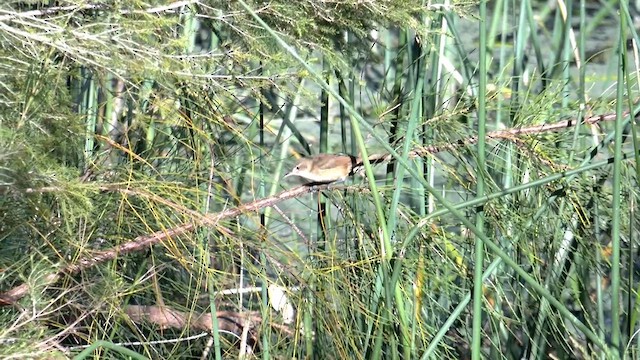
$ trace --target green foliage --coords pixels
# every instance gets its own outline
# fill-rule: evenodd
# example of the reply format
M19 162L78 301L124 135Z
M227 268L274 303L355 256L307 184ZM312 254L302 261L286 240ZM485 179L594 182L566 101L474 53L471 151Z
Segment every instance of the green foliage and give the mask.
M131 0L114 2L14 1L0 4L0 312L0 356L58 358L65 356L242 358L247 344L262 358L518 358L634 356L638 347L635 267L637 247L637 157L635 124L621 109L636 113L635 68L618 69L583 58L591 34L586 25L586 10L574 4L567 12L582 24L579 39L563 21L563 13L536 2L492 2L491 24L477 17L474 4L462 1L449 5L407 1L144 2ZM390 153L386 160L364 165L367 179L356 175L348 183L289 200L275 194L294 185L280 180L290 164L309 147L314 154L326 139L328 152L353 151L354 155ZM621 19L629 11L623 6L617 14L600 10L594 20L623 25L613 33L634 36ZM595 114L618 114L618 118L577 123ZM250 210L242 206L273 195L272 201ZM480 19L489 38L476 39ZM571 119L572 123L549 130L543 127ZM612 65L625 51L608 52ZM635 55L620 35L618 47ZM475 49L486 43L487 56Z

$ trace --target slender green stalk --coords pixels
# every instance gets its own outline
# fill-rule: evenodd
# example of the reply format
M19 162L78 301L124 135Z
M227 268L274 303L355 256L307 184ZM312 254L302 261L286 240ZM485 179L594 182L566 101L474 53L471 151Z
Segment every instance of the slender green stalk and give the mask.
M590 17L588 24L587 19L586 0L580 0L580 28L578 41L579 61L576 62L579 70L578 96L580 105L578 115L578 120L583 118L587 107L586 76L586 56L585 52L587 35L592 33L590 28L594 23L598 23L601 21ZM604 293L602 287L602 274L604 270L601 267L601 251L597 250L595 256L597 267L595 271L585 272L584 283L589 283L588 276L595 272L596 279L595 284L596 303L595 306L595 322L598 326L597 334L602 341L606 341L605 326L604 303ZM592 227L595 239L600 239L602 235L600 228L595 222ZM599 219L601 215L598 203L594 201L593 212L594 219ZM573 143L577 142L578 131L575 129ZM572 162L575 155L575 151L571 151L569 161ZM600 359L605 359L605 355L600 353ZM604 6L599 13L603 13Z
M612 232L611 287L612 296L611 307L612 329L611 339L612 347L617 351L621 351L620 297L621 279L620 267L621 235L621 223L622 219L621 204L622 141L623 129L623 106L625 103L625 78L627 70L626 65L626 36L627 28L625 16L620 16L620 32L618 46L618 65L616 95L616 114L614 148L614 156L612 190Z
M270 311L268 295L268 286L269 278L267 271L269 265L265 256L266 250L266 227L267 223L265 211L260 211L260 253L259 257L261 266L260 277L262 281L261 292L261 306L260 306L262 317L261 329L263 346L262 359L266 360L270 360L270 351L271 343L270 338L271 334L270 329ZM261 161L260 172L262 173L267 165L263 163L266 158L264 151L265 147L264 133L265 131L265 124L264 120L265 114L265 104L260 100L259 109L259 147L261 150L260 163ZM258 196L264 197L266 194L265 174L261 174L258 191ZM260 65L260 74L263 70L262 62Z
M627 314L628 332L627 350L631 345L635 337L636 347L631 347L631 352L625 351L624 356L632 358L637 358L638 350L640 346L640 338L636 332L636 328L640 314L640 285L635 285L637 281L632 270L629 274L628 287L626 290L628 294L628 306L629 310ZM633 94L632 83L640 88L640 76L637 71L640 66L640 56L637 41L634 41L634 66L635 70L625 72L625 81L627 94ZM635 164L640 163L640 146L636 126L625 125L631 128L632 141L635 157ZM629 204L630 214L629 219L637 219L637 198L630 194ZM629 231L629 239L633 239L638 230L634 222L630 222ZM627 263L632 267L638 260L634 251L629 251L629 259ZM628 19L630 18L626 4L622 4L621 11L623 15ZM640 167L636 166L632 167L635 168L636 186L640 177ZM631 96L627 96L627 106L633 108L633 100ZM631 190L629 193L634 194ZM631 76L635 73L635 77Z
M601 251L596 251L596 259L598 266L595 270L596 274L596 286L595 290L596 298L596 305L598 333L602 341L606 341L605 310L605 297L604 299L605 292L603 291L602 284L604 270L602 266L602 255ZM602 234L597 223L594 223L594 234L596 235L596 239L599 239ZM600 214L599 207L596 205L594 210L594 214L597 219ZM600 354L600 359L606 359L605 353Z
M212 270L211 261L211 248L210 244L212 236L212 229L205 229L198 231L198 235L200 243L198 258L201 265L201 273L206 279L209 298L209 309L211 317L212 333L214 348L215 360L222 360L219 323L217 315L216 283L215 274ZM201 210L203 214L209 213L211 206L213 189L214 179L214 164L212 160L209 169L209 176L207 184L207 193L208 195L202 203Z
M103 92L105 100L104 113L105 114L103 122L104 123L103 128L102 135L106 136L110 136L115 130L115 125L113 121L109 118L110 114L113 114L115 108L114 103L115 98L113 95L117 89L113 86L115 79L112 74L107 74Z
M497 39L498 27L501 23L502 27L500 31L503 37L506 35L504 31L504 27L506 23L506 19L504 12L501 13L501 9L503 11L508 8L508 4L503 0L492 1L493 8L491 9L492 13L496 15L491 17L491 22L488 33L487 37L487 49L493 49L495 45L495 39ZM503 39L501 37L501 45ZM504 48L504 46L500 46L500 48Z
M83 108L86 116L85 120L86 126L86 131L84 153L84 167L88 169L89 165L92 163L94 154L93 152L95 144L94 135L96 127L97 113L97 93L96 84L92 74L90 72L83 68L83 72L86 76L84 80L86 84L82 87L83 91Z
M404 142L402 156L405 161L408 161L409 152L414 141L415 137L415 132L419 125L422 95L425 79L425 70L421 61L416 61L418 82L414 91L411 109L413 110L409 119L404 137ZM387 227L390 233L395 233L397 226L396 217L398 213L398 208L403 187L400 183L404 180L405 169L401 167L396 170L395 182L397 182L392 197L388 214ZM397 310L400 321L400 330L403 342L403 347L405 352L404 357L410 356L410 340L407 315L403 303L403 297L397 284L392 290L395 294L396 302L395 312ZM396 282L392 281L387 283L388 288ZM393 312L393 306L387 310ZM392 249L390 243L388 248ZM389 317L392 317L390 312Z
M511 105L510 116L513 117L517 110L521 105L522 97L521 92L523 92L524 85L525 61L525 51L529 41L528 41L530 30L525 20L527 5L528 7L529 0L524 0L520 2L519 18L516 41L514 45L515 47L513 74L513 79L511 82ZM509 123L514 123L512 118Z
M203 253L200 257L206 278L207 278L207 284L209 296L209 304L211 317L212 331L212 335L214 343L214 352L216 360L222 360L219 324L217 315L216 294L216 282L214 278L214 274L210 271L210 249L208 244L209 240L208 236L202 236L203 242Z
M316 227L318 246L322 253L327 254L333 254L332 249L330 236L328 230L331 226L330 224L331 220L327 205L327 197L321 192L317 192L317 222ZM320 111L319 148L320 153L329 153L329 96L325 89L321 89L320 99L321 105ZM325 331L320 331L317 319L313 325L315 335L314 338L314 351L322 348L322 342L325 341ZM324 277L316 277L313 290L313 294L322 294L326 293L328 285ZM321 314L322 310L322 300L315 297L309 300L309 307L314 306L313 313ZM323 73L326 83L330 83L331 66L326 58L323 61ZM328 265L322 256L317 256L318 267L322 268Z
M317 237L319 244L319 248L325 252L329 250L327 245L328 237L327 229L330 228L330 216L327 210L327 199L320 191L317 195L317 204L318 208L317 217ZM320 100L321 104L320 113L319 153L329 153L329 148L328 144L329 136L329 97L327 91L321 88ZM329 84L331 79L330 74L331 68L327 59L323 59L323 71L326 83ZM318 335L315 339L319 339ZM317 289L321 292L323 290Z
M303 295L306 299L304 303L303 314L304 337L305 351L306 351L305 358L313 358L314 352L314 341L313 330L315 327L315 323L313 319L315 298L312 291L315 287L315 279L311 279L309 289L305 291Z
M191 5L187 5L183 11L182 16L184 19L182 28L183 32L182 36L185 41L185 54L193 54L197 41L196 37L199 24Z
M480 1L480 8L479 24L480 44L479 68L478 111L478 140L476 156L477 156L477 171L476 198L482 198L485 193L486 153L485 147L486 129L486 101L487 79L487 30L486 22L487 16L486 5L486 1ZM481 238L476 238L475 245L474 285L473 292L473 326L471 351L473 359L477 360L481 359L483 307L483 283L484 245ZM476 227L479 232L484 232L484 211L479 209L476 215Z
M429 79L435 82L432 88L423 90L424 98L422 103L425 119L434 118L438 111L438 104L442 104L444 99L452 94L444 94L444 82L441 77L443 70L444 52L448 31L455 27L449 27L444 24L454 20L439 14L436 18L429 19L434 29L439 23L441 29L440 34L434 34L433 47L425 47L423 51L430 51L429 61L426 65L430 66ZM425 189L417 179L411 177L412 186L417 189L415 194L420 196L420 215L423 216L432 211L435 207L435 199L426 193ZM435 184L435 175L437 171L437 167L435 161L431 156L425 159L419 159L415 161L417 165L422 165L422 168L418 168L420 177L423 178L428 175L428 180L432 185ZM429 127L425 121L422 127L422 142L424 146L428 146L433 140L434 136L434 130Z
M396 53L397 62L396 60L393 73L391 68L386 68L386 73L394 75L393 81L392 94L398 99L403 99L402 88L402 84L405 77L403 71L406 62L401 59L407 59L406 63L413 64L413 50L411 46L407 46L412 40L407 30L400 29L398 34L399 42ZM393 116L390 120L390 128L388 134L388 142L394 144L400 139L400 132L403 106L397 106L393 112ZM392 161L387 166L385 182L385 186L393 186L395 175L395 167ZM409 79L414 71L415 66L409 66ZM391 53L393 48L389 45L386 52L385 56L389 57L388 53ZM391 38L387 43L392 44ZM409 83L414 84L410 78Z
M532 8L531 1L527 0L522 2L524 3L527 17L527 21L531 30L531 40L536 58L536 66L538 67L541 74L546 74L547 72L543 54L544 48L541 44L538 34L538 28L536 24L539 23L534 18L534 14ZM543 86L546 82L546 79L543 78Z
M424 67L420 61L416 62L418 69L418 80L413 94L413 98L411 106L412 111L404 135L404 142L401 157L405 162L409 162L409 152L414 141L415 132L417 128L420 119L422 95L425 79L425 71ZM387 223L387 227L391 233L395 233L397 225L396 220L397 212L403 187L401 186L405 173L405 168L399 167L396 171L395 177L396 185L392 196Z
M508 50L506 45L508 41L510 10L512 5L510 1L499 1L495 3L493 14L500 14L500 16L493 16L494 20L490 34L487 37L487 51L490 55L494 50L494 40L496 36L494 33L495 22L499 19L501 20L500 39L498 50L499 54L499 69L507 68L511 58L507 58ZM518 169L514 163L517 158L517 153L514 148L514 144L507 143L502 150L503 156L502 167L502 171L496 167L495 171L499 173L502 172L502 187L509 188L513 186ZM504 116L509 105L505 95L502 91L498 91L497 98L495 104L495 126L498 128L512 126L510 116ZM508 325L503 321L498 320L498 329L492 338L492 353L496 347L501 347L508 346L510 341ZM496 304L492 308L497 314L493 318L504 318L502 302L507 302L499 296L495 296ZM506 229L511 229L515 227L512 219L507 219ZM503 241L501 245L506 248L511 245L507 242ZM486 55L487 61L491 60L491 56ZM513 198L510 196L505 199ZM498 79L503 78L500 75Z
M144 79L141 88L139 92L141 100L139 102L139 106L141 111L147 111L151 104L150 99L151 93L152 95L154 81L151 79ZM158 125L154 116L150 118L148 128L145 134L145 142L144 140L145 150L152 150L154 146L153 145L158 135Z
M552 268L544 282L545 287L551 291L555 289L562 288L571 274L559 270L565 268L570 253L575 252L576 242L573 232L576 227L576 215L572 215L572 222L568 224L566 219L560 217L554 220L556 232L553 239L559 239L560 244L557 248ZM563 7L556 13L556 27L560 27L562 31L557 31L557 42L561 48L557 55L561 62L558 67L562 70L558 72L563 84L562 91L562 104L565 109L568 105L571 79L569 71L570 56L574 54L570 39L572 30L570 26L571 20L569 16L572 10L572 0L559 5ZM547 344L553 340L548 338L550 325L548 319L552 314L548 301L542 298L537 316L536 325L531 348L531 357L536 358L546 353ZM566 197L559 200L559 208L558 213L565 213L567 202ZM578 126L574 130L573 144L577 141L580 130ZM571 162L574 152L570 151L569 158ZM559 296L560 291L555 290L555 294ZM577 64L580 64L580 59L575 59ZM577 148L574 144L571 148Z

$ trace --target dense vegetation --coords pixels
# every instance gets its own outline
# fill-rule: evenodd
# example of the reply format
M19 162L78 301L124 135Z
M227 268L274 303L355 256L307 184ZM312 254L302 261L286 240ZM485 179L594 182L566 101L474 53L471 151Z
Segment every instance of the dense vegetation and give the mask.
M428 2L396 0L366 1L146 1L11 0L0 3L0 358L275 358L279 359L576 358L636 356L639 346L636 272L638 248L637 188L638 38L627 2L559 1ZM364 158L364 171L342 184L304 186L283 177L301 155L345 152Z

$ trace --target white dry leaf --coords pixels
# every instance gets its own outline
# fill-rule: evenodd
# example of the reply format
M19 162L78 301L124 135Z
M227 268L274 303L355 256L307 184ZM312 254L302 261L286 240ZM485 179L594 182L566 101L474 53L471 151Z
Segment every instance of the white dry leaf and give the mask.
M269 302L272 308L277 312L281 313L283 320L285 324L291 324L294 320L295 315L295 311L286 294L286 288L271 284L268 288L268 292Z

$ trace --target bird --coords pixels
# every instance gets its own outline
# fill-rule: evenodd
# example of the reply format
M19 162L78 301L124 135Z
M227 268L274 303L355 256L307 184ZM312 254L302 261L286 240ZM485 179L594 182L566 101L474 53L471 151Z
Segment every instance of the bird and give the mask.
M310 181L310 184L326 184L345 181L347 177L359 171L362 167L362 160L352 155L344 154L319 154L299 159L291 171L284 176L286 178L292 176L297 176Z

